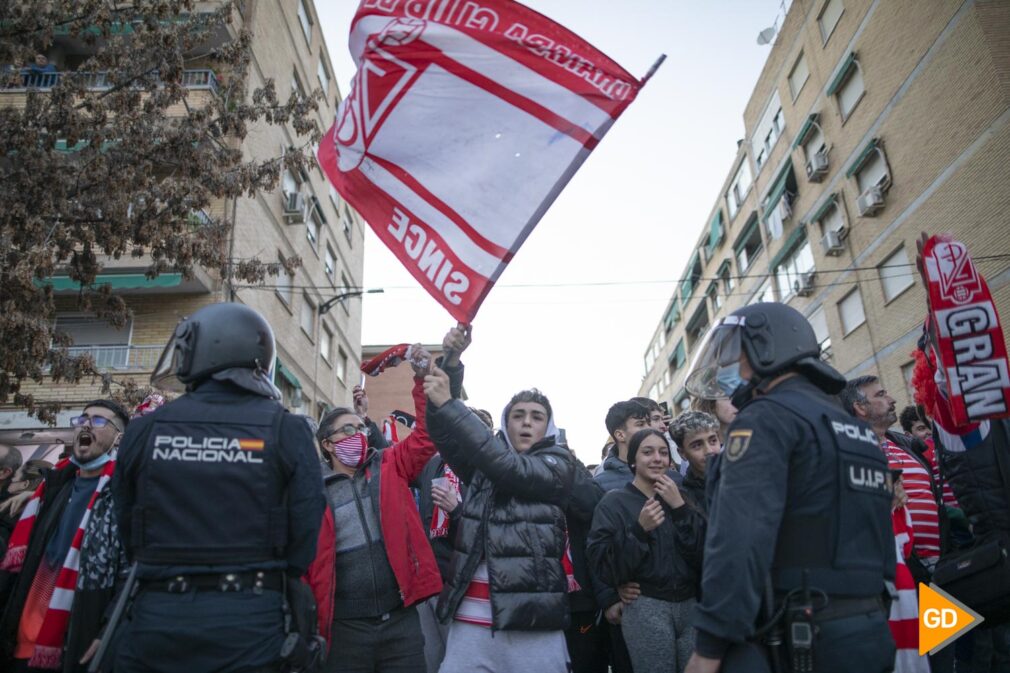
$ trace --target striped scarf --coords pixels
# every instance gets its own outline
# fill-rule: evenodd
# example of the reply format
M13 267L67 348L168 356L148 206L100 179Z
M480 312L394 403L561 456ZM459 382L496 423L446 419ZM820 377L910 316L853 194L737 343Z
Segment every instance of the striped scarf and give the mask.
M70 548L57 576L55 588L52 595L35 644L34 652L28 663L28 667L53 670L60 668L62 649L70 617L78 576L81 546L92 509L100 494L110 481L116 464L114 460L104 465L95 491L89 501L84 515L74 535ZM11 536L8 549L0 565L0 570L16 573L21 572L25 560L32 531L45 489L45 481L36 490L26 506ZM56 469L64 468L70 463L67 459L56 464Z

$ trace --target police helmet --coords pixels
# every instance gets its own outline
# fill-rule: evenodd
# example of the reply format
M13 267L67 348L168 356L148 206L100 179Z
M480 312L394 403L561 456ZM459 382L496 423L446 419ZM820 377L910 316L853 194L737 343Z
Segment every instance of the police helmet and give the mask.
M184 391L187 385L201 380L223 370L234 368L256 370L272 374L275 358L275 341L273 331L264 317L255 310L241 303L225 302L206 306L180 321L164 350L151 377L151 384L159 389L180 392Z
M744 383L739 375L740 356L745 354L754 375L749 383L756 383L792 369L798 370L827 392L835 392L840 382L844 388L844 378L833 369L820 360L820 348L811 324L796 310L782 303L768 302L753 304L742 308L725 317L710 330L692 365L684 383L689 393L697 397L712 399L730 396Z

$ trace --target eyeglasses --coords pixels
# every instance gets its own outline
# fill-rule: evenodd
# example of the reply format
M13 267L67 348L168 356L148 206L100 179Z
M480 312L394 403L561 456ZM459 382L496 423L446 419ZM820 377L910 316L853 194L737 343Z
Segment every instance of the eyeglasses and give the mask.
M363 424L357 426L349 423L340 427L332 429L332 430L328 437L331 437L336 434L343 434L347 436L351 436L358 432L360 432L368 436L370 433L370 428Z
M100 416L80 415L82 416L72 417L70 420L71 425L75 427L82 427L89 424L93 428L99 428L111 425L118 429L118 427L113 420Z

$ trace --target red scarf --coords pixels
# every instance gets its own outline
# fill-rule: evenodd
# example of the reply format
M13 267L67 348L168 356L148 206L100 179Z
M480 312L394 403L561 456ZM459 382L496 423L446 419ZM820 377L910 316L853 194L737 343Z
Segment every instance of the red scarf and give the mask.
M437 505L435 505L433 511L429 532L429 538L433 539L448 536L450 519L449 515ZM461 490L459 478L448 465L444 465L444 475L449 481L450 485L455 492L458 500L461 500Z
M390 348L360 365L360 371L371 376L379 376L386 368L394 367L405 361L416 360L415 364L422 368L426 367L428 363L427 359L417 360L416 356L412 351L412 345L406 344L399 344Z
M34 652L27 665L32 668L60 669L62 651L77 582L81 545L94 503L111 478L115 467L115 460L104 464L95 492L91 497L57 577L55 590L52 596L36 641ZM0 566L0 570L18 574L22 570L32 531L45 489L44 480L30 499L12 533L7 551ZM56 469L65 468L70 462L65 459L56 465Z
M930 313L927 319L927 330L942 379L941 383L951 414L950 422L956 426L963 426L973 422L1010 416L1010 365L997 311L986 283L973 264L965 246L948 236L933 236L926 243L923 250L924 265L928 283Z

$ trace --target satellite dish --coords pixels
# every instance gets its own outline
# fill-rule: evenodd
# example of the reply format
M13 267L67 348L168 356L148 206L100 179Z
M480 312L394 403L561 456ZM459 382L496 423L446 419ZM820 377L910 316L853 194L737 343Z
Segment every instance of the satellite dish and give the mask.
M765 29L760 32L757 38L757 45L766 45L770 43L775 37L777 32L774 26Z

